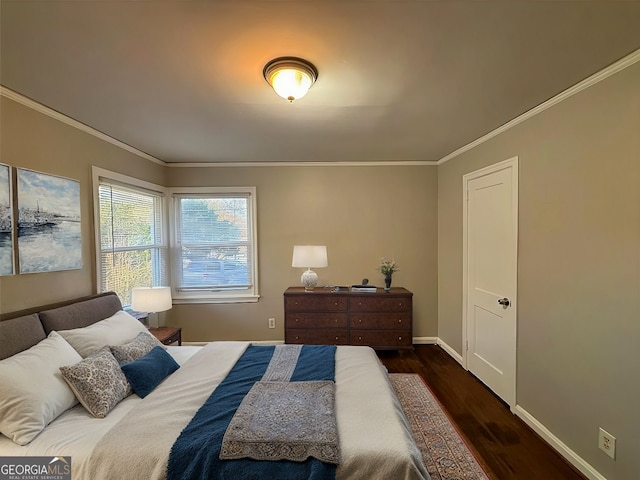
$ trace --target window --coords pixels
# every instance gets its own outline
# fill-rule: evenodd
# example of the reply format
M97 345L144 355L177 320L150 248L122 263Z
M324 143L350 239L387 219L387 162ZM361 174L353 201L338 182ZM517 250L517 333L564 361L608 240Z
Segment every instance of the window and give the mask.
M98 284L100 291L116 291L124 306L131 305L131 291L134 286L159 286L168 284L168 271L166 235L164 231L164 204L165 198L162 187L94 167L95 212Z
M174 298L180 302L249 302L258 300L257 279L255 209L255 186L234 188L190 188L172 189L173 243L172 247L173 259L172 263Z

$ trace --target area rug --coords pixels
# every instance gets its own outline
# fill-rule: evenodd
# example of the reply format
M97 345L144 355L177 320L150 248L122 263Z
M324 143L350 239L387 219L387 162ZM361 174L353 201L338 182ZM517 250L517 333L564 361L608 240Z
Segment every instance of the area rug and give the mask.
M422 454L426 468L431 476L432 480L489 480L489 478L440 405L430 390L418 374L388 374L407 419L417 445Z

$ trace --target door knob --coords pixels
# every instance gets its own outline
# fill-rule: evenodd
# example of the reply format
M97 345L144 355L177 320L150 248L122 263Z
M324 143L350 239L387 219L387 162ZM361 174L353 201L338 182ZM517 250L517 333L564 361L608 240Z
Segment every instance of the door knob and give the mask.
M510 304L510 300L507 298L501 298L503 299L498 299L498 304L503 305L501 306L508 307Z

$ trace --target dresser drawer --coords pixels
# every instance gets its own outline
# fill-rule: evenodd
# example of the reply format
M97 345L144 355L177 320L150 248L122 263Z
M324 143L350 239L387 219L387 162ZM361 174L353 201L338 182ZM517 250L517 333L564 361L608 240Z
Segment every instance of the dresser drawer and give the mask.
M374 347L408 347L412 346L412 336L410 332L406 331L395 331L355 330L351 330L350 333L349 340L351 345L368 345Z
M400 330L404 329L411 330L412 326L412 312L398 312L396 313L352 313L350 316L350 327L353 329L362 329L391 330L393 329Z
M324 328L347 328L347 313L345 312L328 313L312 312L287 312L285 316L285 326L288 328Z
M326 330L304 329L287 329L285 333L285 343L290 344L313 344L317 345L321 344L328 345L347 345L349 337L346 329L342 330Z
M292 344L313 344L364 345L379 349L412 349L413 330L412 292L400 287L394 287L387 291L379 289L374 293L363 293L346 290L334 293L326 289L317 289L312 292L305 292L302 287L290 287L284 294L284 320L285 342Z
M347 311L348 301L347 297L333 294L325 295L315 295L312 293L303 295L287 296L285 299L285 311Z
M350 303L349 308L351 312L412 312L412 301L411 297L386 297L380 298L377 296L368 296L370 297L354 298L349 298Z

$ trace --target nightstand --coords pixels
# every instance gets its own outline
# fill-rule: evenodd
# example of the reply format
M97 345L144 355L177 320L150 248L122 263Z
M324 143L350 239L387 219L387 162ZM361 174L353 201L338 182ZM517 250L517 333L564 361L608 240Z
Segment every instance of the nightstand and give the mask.
M180 346L182 342L181 339L181 328L175 327L153 327L148 329L150 333L156 337L159 341L165 345L171 345L176 343Z

